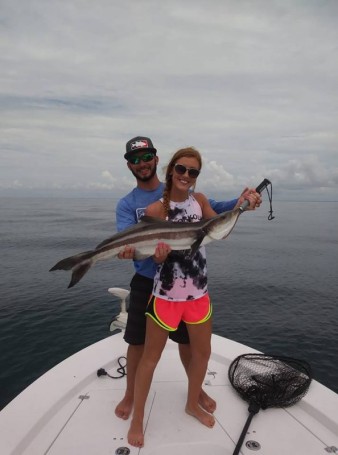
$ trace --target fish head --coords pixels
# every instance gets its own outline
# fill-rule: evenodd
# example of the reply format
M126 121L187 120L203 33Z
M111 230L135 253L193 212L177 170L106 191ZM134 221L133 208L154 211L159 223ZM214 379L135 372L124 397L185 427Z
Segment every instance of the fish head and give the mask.
M220 240L226 238L230 233L234 227L236 223L240 213L238 209L226 212L224 212L210 219L210 223L207 227L207 234L210 239L215 240Z

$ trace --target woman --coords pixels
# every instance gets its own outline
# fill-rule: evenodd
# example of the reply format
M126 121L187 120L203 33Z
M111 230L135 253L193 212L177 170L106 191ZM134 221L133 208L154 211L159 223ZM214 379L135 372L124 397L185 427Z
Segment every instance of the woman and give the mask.
M212 309L208 293L205 248L201 246L191 258L190 251L171 251L169 245L159 242L153 259L159 264L154 280L153 292L147 308L147 320L146 337L143 354L136 375L134 394L134 411L128 435L128 442L135 447L143 447L144 443L143 424L144 410L154 371L167 341L169 332L176 330L182 319L187 325L191 349L191 359L188 369L188 392L185 411L196 418L206 426L212 428L215 422L214 416L201 408L198 403L202 383L204 379L211 350L211 319ZM202 166L201 155L195 148L189 147L176 152L169 163L166 171L165 188L162 199L152 204L147 208L146 215L176 222L196 222L204 218L210 218L216 215L205 196L191 191L194 187Z

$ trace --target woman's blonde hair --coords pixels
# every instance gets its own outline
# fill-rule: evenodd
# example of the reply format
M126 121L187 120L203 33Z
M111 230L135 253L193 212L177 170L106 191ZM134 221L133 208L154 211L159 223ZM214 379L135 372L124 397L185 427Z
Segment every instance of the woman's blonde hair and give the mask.
M165 179L165 186L163 194L163 204L165 216L167 220L170 208L170 194L172 186L172 177L173 169L177 161L181 158L185 157L194 158L198 161L199 165L199 171L202 167L202 159L200 154L198 150L193 147L183 148L178 150L173 156L168 164L166 168ZM195 185L192 187L195 188Z

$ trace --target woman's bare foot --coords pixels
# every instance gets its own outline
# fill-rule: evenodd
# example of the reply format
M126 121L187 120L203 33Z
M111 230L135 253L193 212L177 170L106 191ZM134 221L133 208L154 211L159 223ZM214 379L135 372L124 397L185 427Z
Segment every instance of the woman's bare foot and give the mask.
M199 404L203 409L209 413L213 413L216 409L216 401L211 398L202 388L199 397Z
M124 420L128 419L131 413L133 406L133 398L129 397L125 395L124 397L115 408L115 415L120 418Z
M133 418L131 422L130 428L128 432L128 443L133 446L136 447L143 447L144 445L143 424L142 420L138 420L134 418Z
M202 424L210 428L214 427L215 421L215 420L213 416L199 407L198 405L194 407L188 407L188 404L185 409L186 413L194 417L199 420Z

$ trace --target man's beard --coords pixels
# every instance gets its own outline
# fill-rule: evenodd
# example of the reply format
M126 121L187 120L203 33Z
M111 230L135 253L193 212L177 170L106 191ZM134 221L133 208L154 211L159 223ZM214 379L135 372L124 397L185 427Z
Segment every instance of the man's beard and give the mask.
M145 182L150 181L155 175L157 171L157 165L155 164L149 175L145 177L143 177L134 172L132 169L130 169L135 178L140 181Z

